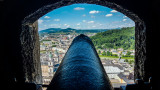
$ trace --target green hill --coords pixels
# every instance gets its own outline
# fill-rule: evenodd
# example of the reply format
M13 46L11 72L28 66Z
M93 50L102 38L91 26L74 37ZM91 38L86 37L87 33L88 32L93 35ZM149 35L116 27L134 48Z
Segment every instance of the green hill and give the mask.
M89 33L95 33L107 31L107 29L82 29L84 30L78 29L68 28L64 29L58 28L50 28L43 30L39 31L39 34L44 34L48 33L46 34L55 33L72 33L74 31L76 33L82 34Z
M135 27L125 27L127 28L115 29L110 30L103 32L97 33L97 34L91 37L90 37L94 44L96 48L102 49L105 48L112 48L116 49L118 48L122 48L126 50L133 49L135 48Z

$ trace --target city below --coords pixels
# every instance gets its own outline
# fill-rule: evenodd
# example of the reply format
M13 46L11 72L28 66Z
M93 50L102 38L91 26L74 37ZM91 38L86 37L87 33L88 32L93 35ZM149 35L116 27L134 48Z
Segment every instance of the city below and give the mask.
M40 58L41 62L42 76L43 84L49 84L51 81L62 60L70 45L72 41L78 35L77 33L63 34L57 34L51 33L53 34L46 34L40 35ZM98 49L97 52L99 54L101 61L108 76L114 88L115 87L119 87L122 85L130 84L134 83L134 63L128 62L132 60L128 59L124 59L120 57L123 56L127 54L127 52L130 52L130 55L134 55L134 50L124 50L121 48L117 48L119 49ZM103 55L104 52L109 52L117 56L119 58L111 58ZM89 37L96 35L96 33L87 33L85 34Z

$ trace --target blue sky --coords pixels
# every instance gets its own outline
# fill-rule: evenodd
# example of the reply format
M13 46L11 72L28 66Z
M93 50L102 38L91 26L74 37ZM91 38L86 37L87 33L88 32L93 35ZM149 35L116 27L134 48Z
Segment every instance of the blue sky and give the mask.
M50 12L38 19L38 23L39 30L43 30L49 28L66 28L83 29L108 29L126 27L130 27L135 26L134 20L133 22L130 18L129 18L123 14L115 10L102 6L94 4L72 4L74 5L65 6L54 10Z

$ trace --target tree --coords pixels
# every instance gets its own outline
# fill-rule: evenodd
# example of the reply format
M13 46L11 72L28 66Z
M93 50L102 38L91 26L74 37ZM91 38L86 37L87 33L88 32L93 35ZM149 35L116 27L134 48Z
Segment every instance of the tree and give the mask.
M110 52L110 56L112 56L112 52Z
M125 62L128 62L128 59L125 59Z
M128 63L130 64L134 63L134 60L129 60Z
M102 53L103 56L106 56L106 52L104 50Z
M132 53L130 51L127 51L126 55L128 56Z
M101 51L99 49L98 54L101 54Z
M110 56L110 52L108 50L107 52L107 56Z
M56 45L52 45L52 47L56 47Z
M115 48L115 49L119 48L123 48L125 50L132 49L136 48L134 47L135 45L134 46L135 38L135 27L127 27L129 28L114 29L108 30L104 32L97 33L96 35L90 37L93 42L96 47L97 45L97 47L102 49L103 48Z

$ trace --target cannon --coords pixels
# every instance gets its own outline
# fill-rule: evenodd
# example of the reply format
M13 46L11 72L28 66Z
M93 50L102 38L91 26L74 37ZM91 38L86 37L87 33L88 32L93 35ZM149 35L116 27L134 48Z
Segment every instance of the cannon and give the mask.
M70 90L113 90L113 88L109 79L102 64L95 48L90 38L82 34L81 34L75 38L72 42L70 46L58 68L52 80L47 89L48 90L63 90L61 89Z

